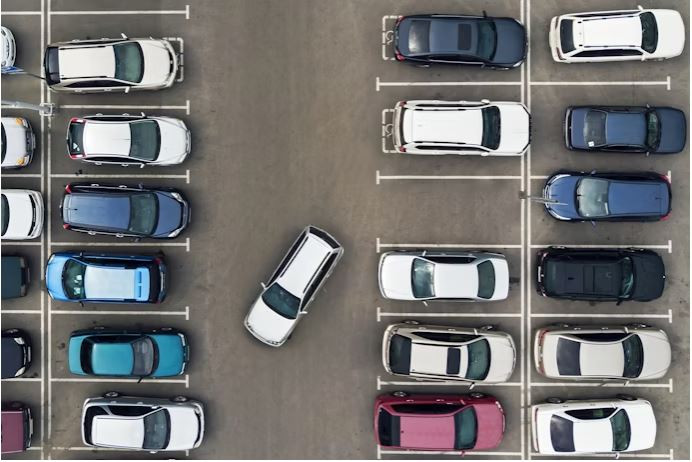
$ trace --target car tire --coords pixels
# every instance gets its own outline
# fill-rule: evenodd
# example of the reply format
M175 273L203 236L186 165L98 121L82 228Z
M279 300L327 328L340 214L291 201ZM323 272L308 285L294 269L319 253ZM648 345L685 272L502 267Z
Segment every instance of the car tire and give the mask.
M620 400L629 401L635 401L637 398L631 395L625 394L619 394L615 396Z
M104 399L105 398L116 398L120 396L120 393L115 391L110 391L103 394Z
M550 404L560 404L564 403L564 400L561 398L554 397L550 397L546 399L546 402Z
M420 322L415 320L405 320L401 322L404 324L413 325L420 325Z
M180 395L171 398L171 401L178 403L188 402L188 398L184 396Z
M476 392L471 392L473 393L469 393L469 396L474 399L479 399L485 397L486 395L482 393Z
M392 396L399 397L399 398L403 398L408 396L408 393L401 391L396 391L392 393Z

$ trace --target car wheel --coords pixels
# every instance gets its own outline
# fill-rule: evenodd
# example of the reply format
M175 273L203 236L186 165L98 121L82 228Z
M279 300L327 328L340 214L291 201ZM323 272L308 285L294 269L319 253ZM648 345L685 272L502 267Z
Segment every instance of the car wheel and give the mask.
M420 325L420 322L415 320L405 320L401 322L405 323L403 324L414 325Z
M179 395L172 398L171 397L171 401L179 403L182 403L188 401L188 398L184 396Z
M629 401L633 401L637 399L636 397L626 394L619 394L615 396L620 400Z
M550 404L559 404L564 403L564 400L560 398L554 397L550 397L546 399L546 402Z
M479 399L485 397L486 395L482 393L477 392L473 392L469 394L470 397L474 399Z
M105 393L104 393L103 397L108 398L116 398L120 396L120 392L110 391Z
M408 393L401 391L396 391L392 393L393 396L401 398L409 396L408 395Z

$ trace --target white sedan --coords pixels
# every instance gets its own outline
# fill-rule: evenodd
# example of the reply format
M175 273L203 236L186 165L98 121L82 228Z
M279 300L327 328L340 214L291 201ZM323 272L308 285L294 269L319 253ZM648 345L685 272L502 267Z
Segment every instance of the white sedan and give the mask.
M43 229L44 212L43 199L41 193L37 191L14 189L3 189L1 193L2 239L13 240L20 240L33 239L39 237Z
M28 120L22 117L1 117L2 143L2 158L1 165L3 169L9 169L25 167L31 162L36 143L34 134L31 126Z
M389 299L404 300L419 300L490 301L507 299L509 288L509 271L507 262L504 256L499 254L480 252L397 251L382 254L379 264L379 285L382 296Z
M532 435L534 448L538 453L548 455L572 455L577 454L630 452L648 449L654 446L657 427L652 405L648 401L627 395L619 395L613 399L583 400L571 400L567 401L557 398L551 398L545 403L532 406Z

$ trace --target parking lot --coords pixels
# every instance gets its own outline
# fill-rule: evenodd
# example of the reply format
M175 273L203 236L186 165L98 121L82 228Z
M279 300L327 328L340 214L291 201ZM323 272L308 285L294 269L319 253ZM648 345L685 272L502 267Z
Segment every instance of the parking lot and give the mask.
M50 119L30 110L3 109L3 114L28 117L37 136L37 149L30 167L2 174L2 187L41 190L46 202L45 227L40 240L2 243L2 253L26 255L33 275L28 297L2 302L2 327L21 327L33 338L34 362L25 377L2 381L2 401L23 401L32 407L35 431L31 451L8 458L137 458L140 454L103 451L82 446L79 424L83 399L111 390L144 397L184 395L204 401L207 427L202 447L174 458L213 459L455 458L459 452L429 454L378 449L372 431L372 404L378 394L397 390L464 393L468 386L408 380L386 374L381 363L381 338L386 325L406 319L476 327L491 324L513 335L519 353L511 381L473 389L498 396L506 413L506 434L501 446L491 452L466 454L466 458L515 459L542 458L532 451L529 406L554 395L566 398L608 397L625 392L651 400L659 425L654 449L620 457L689 460L689 320L690 152L666 156L573 153L564 148L563 121L565 107L575 104L670 105L689 113L689 43L681 57L663 62L565 65L552 62L547 42L549 18L562 13L637 7L638 1L436 0L353 0L334 2L315 0L162 0L147 2L128 0L4 0L1 20L17 37L17 66L39 75L45 44L87 37L170 37L185 51L182 80L164 91L123 94L73 95L51 93L39 79L24 75L2 75L2 100L56 104L58 113ZM647 323L666 330L673 346L673 364L667 378L654 382L603 386L552 381L536 373L531 350L535 329L554 322L593 324ZM402 99L523 101L532 114L531 148L525 155L511 158L405 156L391 152L391 108ZM391 60L391 29L398 15L437 12L476 14L485 9L490 16L514 16L528 27L530 47L527 63L511 71L411 67ZM535 290L535 253L550 245L594 247L635 247L655 249L666 262L667 286L662 298L650 303L585 303L543 298ZM377 263L381 252L404 248L483 249L505 253L511 271L509 299L485 304L398 302L382 299L377 284ZM73 181L177 187L188 196L193 210L191 226L175 240L156 242L88 236L63 229L59 211L64 186ZM639 224L560 223L546 215L543 205L526 197L540 196L546 177L558 170L654 170L672 178L674 211L668 221ZM290 341L277 350L256 341L242 326L244 316L290 244L307 223L326 229L345 247L345 255ZM51 301L42 278L50 253L67 250L164 253L171 271L166 302L152 306L75 304ZM68 159L64 134L70 118L91 114L124 113L179 116L192 131L192 153L184 164L172 167L98 167ZM191 360L185 375L169 380L124 380L77 378L67 371L66 343L73 330L97 325L116 327L176 327L190 336ZM689 29L689 2L682 0L641 1L643 6L678 9Z

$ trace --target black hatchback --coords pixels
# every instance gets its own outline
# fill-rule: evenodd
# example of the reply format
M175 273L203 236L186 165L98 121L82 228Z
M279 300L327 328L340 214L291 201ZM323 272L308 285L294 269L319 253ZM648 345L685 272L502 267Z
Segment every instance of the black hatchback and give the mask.
M173 189L147 188L140 186L85 184L72 183L66 186L61 206L63 225L65 229L87 233L92 235L101 234L123 237L170 239L178 236L188 225L190 218L190 208L188 202L179 191Z
M519 66L525 60L527 49L527 35L524 26L513 18L496 18L485 16L435 15L400 16L394 27L394 37L393 42L395 58L399 61L408 61L421 66L433 64L452 64L507 69Z
M652 250L641 249L581 249L552 247L540 251L537 256L537 290L544 296L565 299L595 301L615 301L619 303L630 300L641 301L650 301L659 298L663 293L665 282L665 268L662 258Z
M8 329L2 331L1 350L2 354L1 363L1 375L2 379L18 377L24 374L31 364L31 344L30 337L22 331L16 328Z

